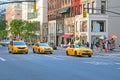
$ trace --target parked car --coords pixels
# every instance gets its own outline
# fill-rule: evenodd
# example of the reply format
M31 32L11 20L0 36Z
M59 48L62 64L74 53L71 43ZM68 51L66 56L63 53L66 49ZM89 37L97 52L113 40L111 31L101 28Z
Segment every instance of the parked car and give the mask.
M39 43L41 42L34 44L33 47L33 53L48 53L52 54L53 52L53 48L46 43Z
M24 41L11 41L9 45L8 44L8 49L9 53L24 53L28 54L28 48Z
M52 42L48 42L49 47L50 46L55 50L57 50L57 46Z
M80 56L85 55L89 55L87 56L91 57L93 53L91 49L87 47L80 45L74 45L76 44L69 46L71 47L66 48L66 54L69 55Z

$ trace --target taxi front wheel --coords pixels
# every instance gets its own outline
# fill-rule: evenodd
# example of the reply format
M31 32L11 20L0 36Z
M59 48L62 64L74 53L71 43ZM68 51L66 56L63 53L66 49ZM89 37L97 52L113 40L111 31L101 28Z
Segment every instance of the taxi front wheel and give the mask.
M88 55L88 57L91 57L91 55Z
M66 51L66 55L68 55L69 57L68 51Z
M28 54L28 52L24 53L27 54Z
M33 48L33 53L35 53L34 49Z
M74 54L74 56L77 56L77 51L75 51Z

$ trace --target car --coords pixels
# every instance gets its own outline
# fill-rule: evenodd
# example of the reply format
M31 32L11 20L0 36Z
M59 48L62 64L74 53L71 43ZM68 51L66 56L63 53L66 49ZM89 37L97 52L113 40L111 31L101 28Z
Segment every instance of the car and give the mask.
M53 48L46 43L41 43L39 42L33 45L33 53L48 53L53 54Z
M52 42L48 42L49 47L50 46L55 50L57 50L57 46Z
M10 42L10 40L1 40L0 43L2 46L8 46L8 45Z
M8 49L9 53L24 53L28 54L28 48L24 41L11 41L9 45L8 44Z
M72 44L74 45L70 45L72 46L66 48L66 54L68 55L79 56L88 55L88 57L91 57L93 55L93 51L89 48L82 45Z

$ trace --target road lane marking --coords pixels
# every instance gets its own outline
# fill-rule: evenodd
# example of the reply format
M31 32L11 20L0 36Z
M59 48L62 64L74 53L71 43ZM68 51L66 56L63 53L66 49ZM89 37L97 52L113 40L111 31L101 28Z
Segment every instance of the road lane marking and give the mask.
M91 62L84 62L86 63L96 65L110 65L112 63L102 62L93 61Z
M2 61L6 61L4 58L0 57L1 62Z

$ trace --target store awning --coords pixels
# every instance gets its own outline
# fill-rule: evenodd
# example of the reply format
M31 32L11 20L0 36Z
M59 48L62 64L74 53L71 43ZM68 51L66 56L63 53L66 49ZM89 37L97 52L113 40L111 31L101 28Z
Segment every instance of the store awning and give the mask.
M70 11L70 7L65 7L67 8L64 8L58 11L58 12L62 14L63 13L71 12Z
M70 38L74 35L72 34L64 34L60 36L63 38Z

